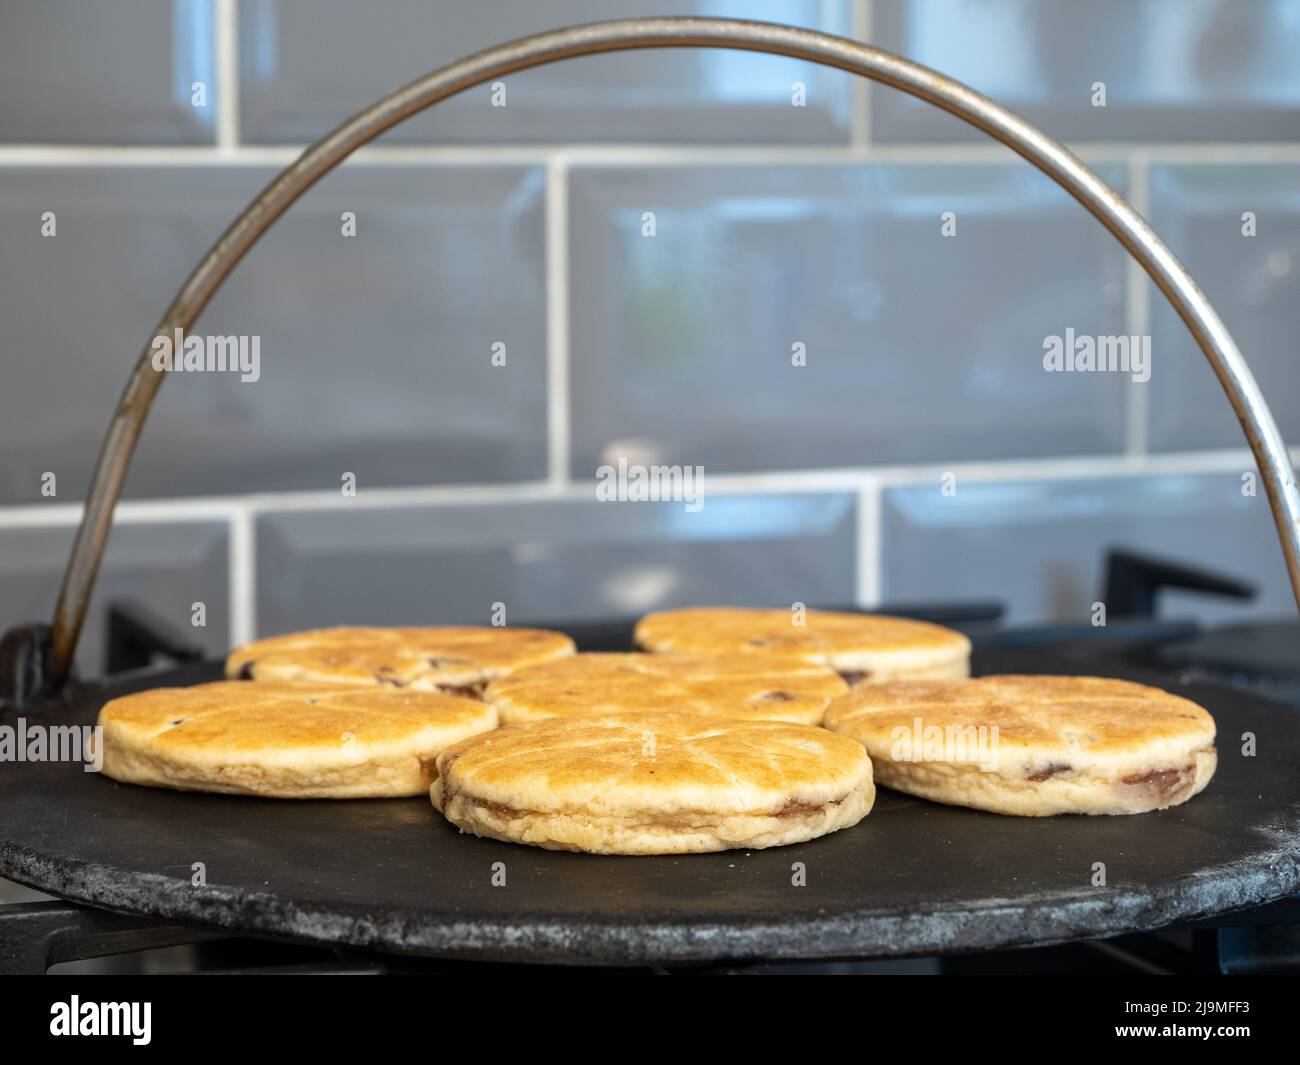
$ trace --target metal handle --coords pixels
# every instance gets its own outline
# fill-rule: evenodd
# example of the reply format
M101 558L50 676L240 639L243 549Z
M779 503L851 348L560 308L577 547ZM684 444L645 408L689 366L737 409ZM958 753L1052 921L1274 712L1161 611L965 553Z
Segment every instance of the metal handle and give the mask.
M1005 144L1060 184L1118 238L1156 283L1192 333L1215 372L1241 424L1262 474L1296 599L1300 605L1300 497L1285 445L1254 377L1221 320L1185 268L1126 201L1064 147L993 101L944 75L893 54L848 39L784 25L725 19L666 17L601 22L537 34L479 52L403 86L357 114L310 147L266 187L211 248L177 294L151 337L189 329L227 275L268 227L306 190L356 149L403 120L460 91L518 71L577 56L643 48L716 47L778 54L848 71L897 88L948 111ZM165 372L153 370L148 344L131 374L106 435L52 622L53 683L60 686L67 677L126 471L143 423Z

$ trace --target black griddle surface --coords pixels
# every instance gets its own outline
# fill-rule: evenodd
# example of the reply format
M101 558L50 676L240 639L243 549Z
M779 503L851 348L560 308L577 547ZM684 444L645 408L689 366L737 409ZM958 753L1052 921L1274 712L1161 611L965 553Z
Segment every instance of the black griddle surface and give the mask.
M1169 683L1163 684L1208 706L1219 724L1219 772L1205 793L1179 808L1131 817L1012 818L934 804L881 789L874 811L858 826L812 842L773 850L673 857L623 858L551 852L460 835L423 799L384 801L277 801L176 792L124 785L68 764L0 762L0 874L49 893L104 908L256 934L445 958L601 964L893 956L1000 948L1143 931L1273 900L1300 888L1300 712L1235 691ZM208 665L87 690L77 703L24 714L29 723L90 723L105 698L139 688L214 680L219 667ZM976 662L981 671L1053 671L1045 656L1003 652ZM1257 756L1241 756L1244 732L1256 736ZM206 885L191 883L198 862L205 866ZM1097 863L1104 863L1106 885L1093 886ZM493 873L504 869L505 886L493 886ZM793 886L801 865L807 886Z
M1259 677L1267 681L1293 684L1300 681L1300 663L1295 652L1300 644L1300 623L1288 620L1281 622L1249 623L1222 627L1186 640L1173 643L1159 649L1159 657L1173 669L1200 668L1215 671L1226 676Z

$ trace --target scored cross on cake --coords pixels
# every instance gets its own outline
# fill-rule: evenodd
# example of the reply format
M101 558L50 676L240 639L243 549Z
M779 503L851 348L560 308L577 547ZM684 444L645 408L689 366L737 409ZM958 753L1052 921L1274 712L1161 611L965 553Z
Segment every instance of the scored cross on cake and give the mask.
M777 720L819 725L831 701L849 690L845 682L833 669L792 655L582 653L519 669L491 684L483 697L496 708L504 726L558 716L635 711L676 711L759 720Z

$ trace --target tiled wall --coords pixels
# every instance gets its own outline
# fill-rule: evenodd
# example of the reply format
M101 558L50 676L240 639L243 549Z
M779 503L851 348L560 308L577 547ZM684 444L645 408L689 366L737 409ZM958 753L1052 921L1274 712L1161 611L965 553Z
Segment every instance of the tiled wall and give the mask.
M1123 544L1245 576L1262 586L1252 606L1171 597L1170 608L1217 621L1292 609L1264 497L1240 491L1251 461L1215 382L1184 330L1110 236L1044 176L947 115L843 74L776 57L682 49L576 60L506 78L504 108L478 87L397 128L321 182L251 252L199 322L199 332L261 337L261 380L175 373L162 389L136 456L81 659L87 673L101 668L102 603L128 593L183 628L199 600L209 607L198 641L213 652L253 634L337 622L483 621L503 601L511 621L590 619L691 602L836 603L1000 598L1015 622L1086 619L1105 547ZM542 28L642 13L729 15L791 22L872 41L962 78L1064 139L1150 218L1208 292L1250 361L1289 440L1300 441L1300 143L1300 0L602 0L368 0L117 0L113 3L0 0L0 570L0 626L48 615L101 434L128 370L178 284L241 206L308 142L388 89L473 50ZM706 506L595 502L595 467L618 458L704 466ZM1042 339L1065 332L1152 336L1152 380L1043 372ZM357 495L340 493L342 474L356 474Z

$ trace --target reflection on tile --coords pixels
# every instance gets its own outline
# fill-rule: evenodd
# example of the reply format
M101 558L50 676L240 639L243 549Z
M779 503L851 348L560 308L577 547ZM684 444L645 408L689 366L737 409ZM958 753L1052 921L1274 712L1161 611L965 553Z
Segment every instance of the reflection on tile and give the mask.
M1294 610L1281 553L1262 486L1255 497L1243 496L1241 473L991 483L959 482L954 495L944 496L938 484L887 490L882 508L882 598L905 601L990 598L1004 601L1012 625L1055 621L1088 624L1090 608L1103 591L1103 556L1109 547L1123 547L1256 582L1260 594L1252 604L1181 593L1163 593L1159 608L1163 616L1195 616L1208 623L1225 623L1251 616L1292 615Z
M119 523L112 532L78 647L77 666L83 678L102 675L106 667L107 611L110 604L135 601L185 640L213 655L224 655L229 643L227 526L223 523L152 524ZM0 530L0 585L6 590L0 605L0 633L14 625L50 620L75 533L72 527L17 527ZM194 603L205 603L206 625L194 627Z
M217 102L213 37L213 0L116 0L112 3L86 3L81 0L42 0L38 3L9 0L0 4L0 141L31 143L92 143L196 144L213 142Z
M1288 443L1300 444L1300 366L1295 339L1300 330L1300 175L1295 166L1188 166L1152 168L1151 178L1152 224L1185 264L1224 321L1258 381ZM1187 450L1245 446L1246 441L1216 377L1184 325L1157 291L1152 288L1153 377L1149 387L1149 438L1152 449ZM1242 216L1253 213L1254 236L1246 236L1252 222Z
M145 496L340 487L342 473L355 472L359 486L532 478L545 472L545 357L542 178L536 170L513 168L346 167L328 176L280 220L238 267L195 327L203 335L260 337L260 379L248 384L229 372L173 374L160 390L127 481L128 495ZM58 472L60 502L82 496L112 407L145 340L181 281L236 213L273 175L268 169L9 169L0 188L0 318L5 324L5 388L0 394L0 500L39 503L41 473ZM41 214L56 212L57 236L41 237ZM345 211L356 215L356 237L341 236ZM505 366L492 364L496 344L504 345Z
M377 0L359 6L342 0L240 0L240 77L243 136L254 142L307 143L395 87L463 56L528 34L591 21L664 14L726 16L792 23L846 36L851 30L850 0L539 0L526 4L501 0L477 0L472 4ZM504 106L494 105L492 86L475 87L384 134L387 140L431 142L515 142L628 141L823 142L847 139L851 77L843 72L779 57L715 49L655 49L566 61L504 78ZM805 105L792 106L794 84L805 86Z
M1073 0L892 0L874 5L873 43L936 69L983 92L1059 139L1117 141L1294 140L1300 133L1300 68L1293 59L1300 48L1300 8L1291 0L1091 0L1087 4ZM872 136L885 141L981 140L984 135L937 109L891 89L873 91ZM1098 84L1104 85L1104 106L1099 106Z
M1123 254L1118 244L1049 180L1024 165L947 167L876 165L766 168L580 169L571 174L571 375L574 475L590 476L597 465L620 454L644 456L635 461L701 464L710 470L749 470L1114 452L1123 446L1124 398L1129 378L1115 374L1045 373L1043 338L1075 332L1106 335L1123 333ZM940 235L945 212L955 215L955 236Z
M854 594L854 498L845 494L706 496L703 508L692 514L680 503L606 503L575 501L388 509L337 508L328 512L289 512L265 515L258 523L258 633L265 635L299 628L339 624L489 624L494 603L505 603L509 624L624 618L659 608L697 603L850 603Z

